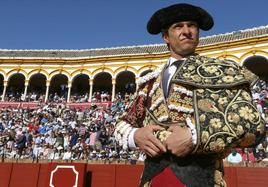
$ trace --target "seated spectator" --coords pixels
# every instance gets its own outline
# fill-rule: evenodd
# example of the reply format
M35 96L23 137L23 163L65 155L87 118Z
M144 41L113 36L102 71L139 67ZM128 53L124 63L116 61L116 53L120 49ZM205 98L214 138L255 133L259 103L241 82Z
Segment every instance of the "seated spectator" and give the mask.
M264 149L261 149L261 151L260 149L256 155L256 162L259 162L266 158L266 154Z
M235 150L237 149L233 149L229 155L228 154L227 160L228 162L233 164L237 164L242 162L242 156Z
M245 147L244 152L242 156L243 161L245 161L247 163L254 163L255 161L255 157L251 148L246 148Z
M70 146L64 154L63 153L63 158L61 159L66 160L71 160L72 156L72 152Z

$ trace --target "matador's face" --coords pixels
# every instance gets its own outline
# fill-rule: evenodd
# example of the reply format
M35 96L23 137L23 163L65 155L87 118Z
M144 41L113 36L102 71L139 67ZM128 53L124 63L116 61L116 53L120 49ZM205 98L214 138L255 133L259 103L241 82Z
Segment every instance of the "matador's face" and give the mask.
M193 21L186 21L182 22L178 22L171 25L167 31L163 34L163 38L164 40L169 46L172 56L176 58L176 56L180 57L184 57L194 53L199 41L199 29L197 23Z

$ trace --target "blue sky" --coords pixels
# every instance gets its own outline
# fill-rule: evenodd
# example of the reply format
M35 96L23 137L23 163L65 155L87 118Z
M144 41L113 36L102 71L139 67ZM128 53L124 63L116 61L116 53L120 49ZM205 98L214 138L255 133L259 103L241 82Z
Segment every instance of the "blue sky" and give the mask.
M201 32L201 36L206 36L266 25L268 25L268 15L267 11L268 5L268 0L188 0L184 1L172 0L0 0L0 49L84 49L114 47L153 44L158 44L163 42L160 35L149 35L146 30L146 25L148 20L154 12L160 8L176 3L182 2L189 3L200 6L204 8L213 15L215 24L211 31L205 32Z

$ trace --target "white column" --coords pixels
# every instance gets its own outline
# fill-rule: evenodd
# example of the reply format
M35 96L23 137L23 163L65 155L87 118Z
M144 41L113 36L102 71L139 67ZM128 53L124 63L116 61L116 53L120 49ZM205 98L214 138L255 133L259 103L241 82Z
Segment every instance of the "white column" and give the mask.
M50 80L47 80L46 83L46 88L45 101L46 103L48 100L49 90L50 84Z
M70 80L68 83L68 89L67 102L70 102L70 98L71 92L72 82Z
M25 101L27 94L28 87L29 83L29 80L25 80L25 87L23 97L23 101Z
M116 82L116 78L112 78L112 103L114 101L115 97L115 88Z
M5 96L8 83L8 81L4 81L4 85L2 86L4 86L2 96L2 101L4 101Z
M90 85L89 96L89 102L93 101L92 100L93 86L93 79L90 79L89 81Z

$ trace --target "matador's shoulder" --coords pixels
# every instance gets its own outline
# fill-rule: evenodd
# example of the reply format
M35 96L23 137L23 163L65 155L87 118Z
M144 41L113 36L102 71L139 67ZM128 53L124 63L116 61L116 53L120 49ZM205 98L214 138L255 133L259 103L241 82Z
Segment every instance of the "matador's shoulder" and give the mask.
M215 87L227 87L239 85L241 84L248 83L251 85L259 78L244 67L241 66L237 63L231 60L227 59L206 57L207 56L194 55L186 59L176 72L174 78L177 81L199 87L205 87L210 88Z
M147 84L151 81L159 77L162 71L163 67L160 67L156 69L149 73L144 76L140 77L137 81L137 86L140 87L141 87L147 83Z

